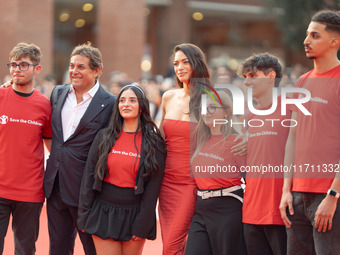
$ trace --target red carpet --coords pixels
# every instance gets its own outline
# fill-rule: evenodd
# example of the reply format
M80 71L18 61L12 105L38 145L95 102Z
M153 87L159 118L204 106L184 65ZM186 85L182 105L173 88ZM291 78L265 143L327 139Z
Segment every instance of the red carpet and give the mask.
M36 244L36 255L48 255L49 245L48 231L47 226L47 222L46 207L44 206L41 213L40 222L40 229L39 236L38 240ZM159 227L158 223L157 230L157 238L155 241L151 241L147 240L143 251L143 255L160 255L162 248L161 236ZM13 233L11 227L11 221L10 223L5 240L4 250L3 255L14 255L14 246ZM77 237L76 242L74 255L80 255L84 254L79 238Z

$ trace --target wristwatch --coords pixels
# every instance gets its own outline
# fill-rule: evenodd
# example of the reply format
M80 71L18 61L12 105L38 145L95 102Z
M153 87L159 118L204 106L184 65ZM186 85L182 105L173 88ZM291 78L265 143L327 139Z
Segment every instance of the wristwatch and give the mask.
M333 197L338 198L340 197L340 194L336 191L332 189L329 189L327 192L327 194Z

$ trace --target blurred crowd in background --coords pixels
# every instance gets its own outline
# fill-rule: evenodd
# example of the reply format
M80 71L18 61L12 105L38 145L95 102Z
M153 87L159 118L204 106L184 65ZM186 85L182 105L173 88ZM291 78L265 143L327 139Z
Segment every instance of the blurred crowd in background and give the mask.
M111 72L109 82L102 84L105 89L115 95L117 95L122 87L133 82L138 82L147 94L150 104L150 109L151 115L156 123L159 123L161 116L161 99L164 92L170 89L176 88L175 79L175 75L171 67L167 75L163 75L159 74L149 79L145 79L138 81L133 80L126 72L116 70ZM225 65L213 67L210 71L212 75L214 83L228 83L237 86L245 92L245 87L243 83L243 78L238 76L236 71ZM286 67L284 71L284 75L280 85L284 87L294 86L295 80L301 75L307 71L308 69L300 64L296 64L292 67ZM52 90L55 85L57 85L57 80L55 74L48 74L40 81L36 80L36 89L40 91L49 98ZM10 80L10 76L6 75L1 82L4 83ZM68 78L68 72L65 76L64 84L69 83Z

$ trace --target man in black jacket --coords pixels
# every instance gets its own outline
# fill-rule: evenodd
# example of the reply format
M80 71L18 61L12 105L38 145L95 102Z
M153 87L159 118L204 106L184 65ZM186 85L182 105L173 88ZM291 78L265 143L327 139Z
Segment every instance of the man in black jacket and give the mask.
M89 43L75 47L71 55L69 67L69 75L71 84L56 86L51 94L52 116L51 120L52 124L53 132L51 153L47 163L46 171L44 181L45 195L47 199L47 205L48 225L50 241L50 255L64 255L73 254L75 238L78 231L86 255L96 254L94 245L91 236L78 229L76 224L78 207L80 186L86 161L90 147L94 138L98 131L106 125L110 118L115 100L115 97L103 88L98 80L102 70L102 59L100 51Z

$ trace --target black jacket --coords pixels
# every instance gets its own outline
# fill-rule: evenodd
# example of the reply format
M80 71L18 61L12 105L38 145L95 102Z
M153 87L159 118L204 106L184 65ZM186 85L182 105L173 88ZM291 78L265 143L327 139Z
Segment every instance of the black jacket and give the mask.
M143 194L140 206L140 210L132 227L132 234L141 238L146 238L156 224L156 218L155 209L164 173L166 152L164 147L162 152L161 150L156 150L156 159L159 165L159 172L151 178L145 178L143 174L145 170L144 164L145 154L143 137L142 136L141 156L136 179L135 195ZM78 229L84 229L87 219L97 192L101 192L103 182L94 177L94 171L98 158L98 148L103 135L102 129L97 135L91 147L86 165L85 171L81 185L80 198L78 212Z
M52 116L51 121L53 131L51 151L47 164L44 180L45 197L50 198L56 176L58 172L61 198L67 204L71 206L78 206L80 186L89 150L95 136L100 129L106 126L111 116L116 97L108 92L100 85L98 89L74 133L64 142L63 136L61 111L66 99L71 85L59 85L54 88L51 95Z

